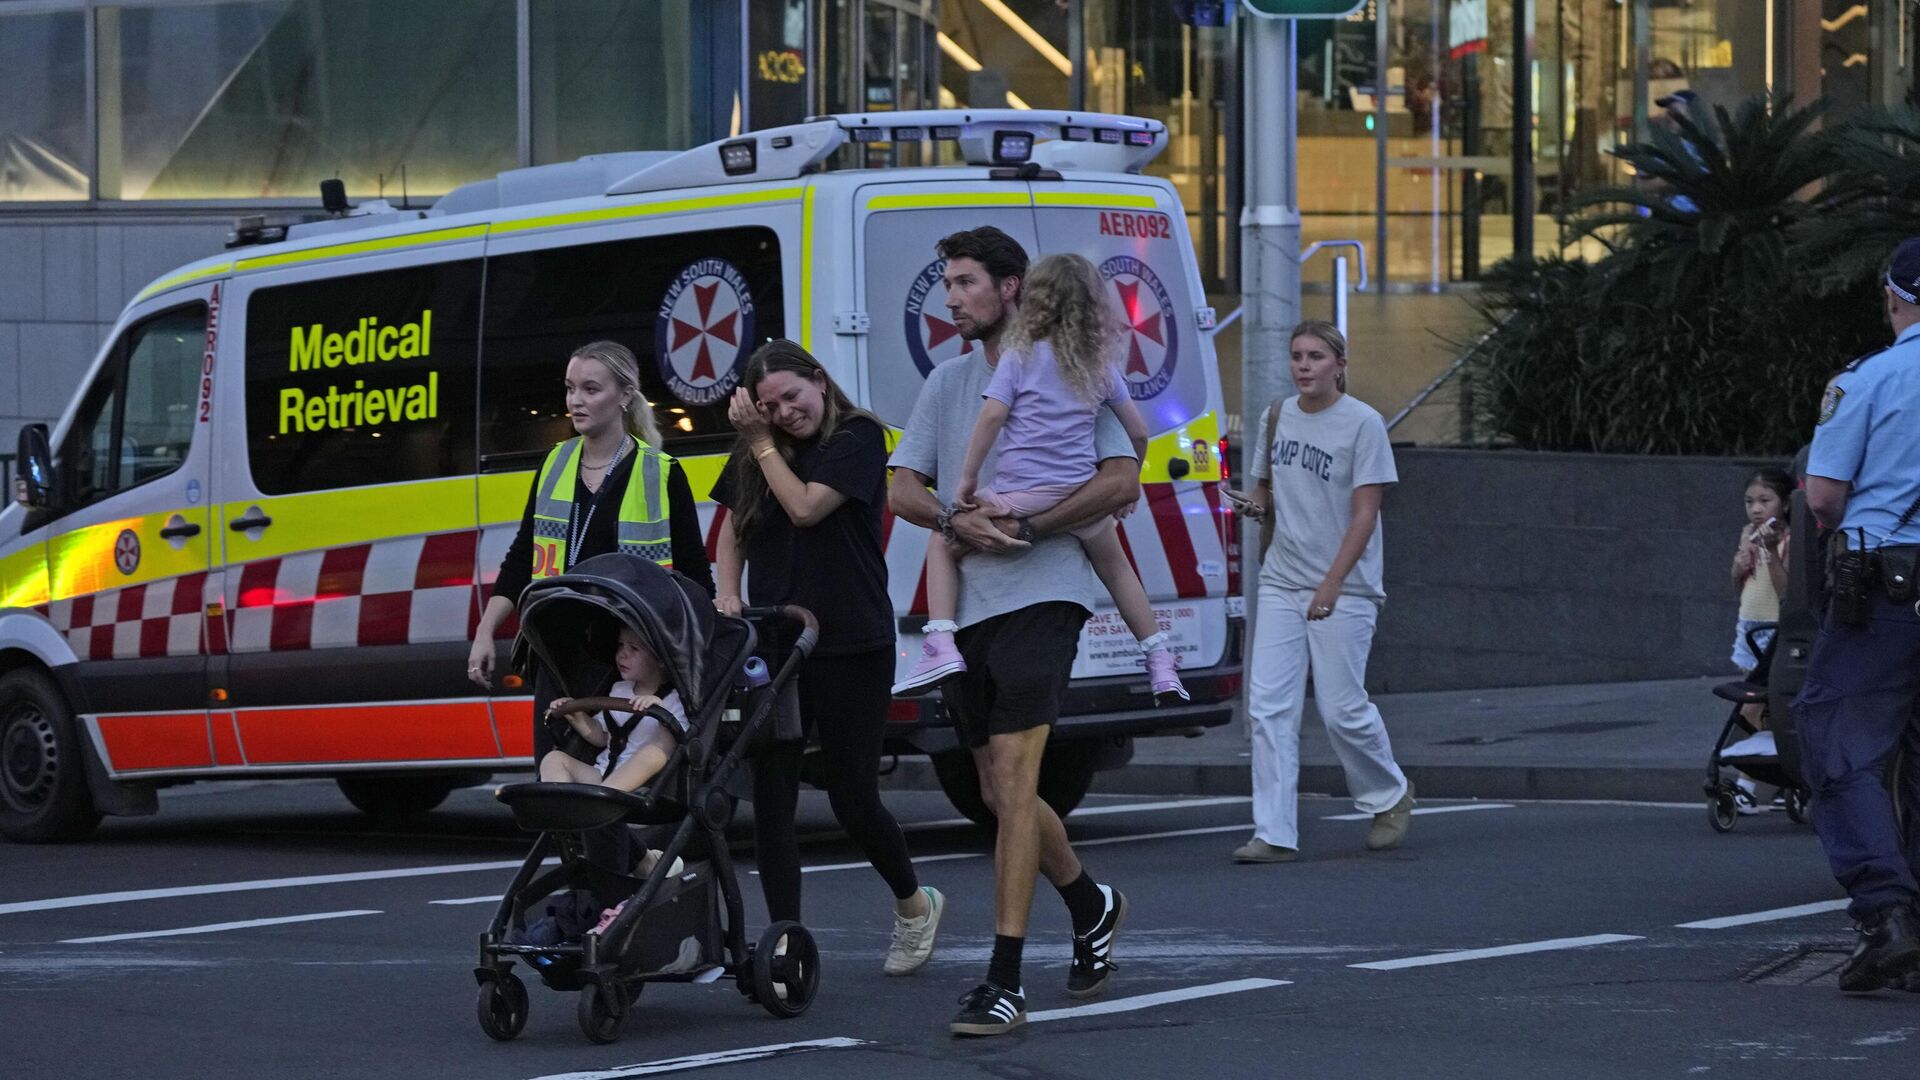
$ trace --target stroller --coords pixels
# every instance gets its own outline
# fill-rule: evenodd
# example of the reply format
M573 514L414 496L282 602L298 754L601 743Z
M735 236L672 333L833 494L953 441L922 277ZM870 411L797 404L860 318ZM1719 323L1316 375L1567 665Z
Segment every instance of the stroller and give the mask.
M1761 705L1763 719L1771 716L1769 680L1778 634L1762 648L1757 641L1762 633L1777 630L1777 623L1759 623L1747 629L1746 642L1760 662L1748 679L1716 685L1714 695L1733 704L1710 755L1705 788L1709 823L1716 833L1731 832L1739 818L1738 790L1734 770L1760 783L1781 788L1787 815L1797 824L1807 823L1811 794L1776 742L1779 733L1771 722L1764 728L1750 724L1741 711L1746 705Z
M534 581L520 599L521 630L512 653L517 670L538 664L587 711L625 710L627 702L603 697L616 677L610 646L622 624L638 633L660 659L685 706L687 730L663 723L677 743L664 766L649 783L632 794L597 785L534 782L505 785L496 792L522 828L539 834L480 939L478 1021L495 1040L511 1040L523 1029L529 1010L527 987L511 969L521 959L553 990L579 992L577 1015L584 1034L597 1044L613 1041L642 988L649 982L710 982L730 976L744 995L783 1019L805 1013L818 990L818 950L812 935L797 922L775 922L751 946L746 939L741 892L724 834L739 799L751 789L743 759L769 720L778 696L817 641L816 619L803 608L751 609L738 619L717 614L704 590L672 571L622 553L589 558L563 575ZM785 661L770 680L755 647L773 624L798 633ZM651 871L637 875L632 825L671 831ZM596 914L622 900L626 903L605 927L592 927ZM559 903L541 920L538 906L551 897Z

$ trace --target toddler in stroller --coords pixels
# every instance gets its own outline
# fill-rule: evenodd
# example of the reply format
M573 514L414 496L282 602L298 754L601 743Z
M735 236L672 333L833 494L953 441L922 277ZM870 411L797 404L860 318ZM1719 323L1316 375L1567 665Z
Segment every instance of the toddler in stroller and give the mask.
M1795 823L1807 823L1810 792L1782 761L1769 720L1769 675L1773 654L1776 623L1756 622L1743 627L1744 642L1756 661L1745 679L1715 686L1714 695L1731 703L1731 709L1710 754L1705 789L1710 826L1717 832L1731 832L1739 816L1756 811L1751 795L1753 782L1779 787L1777 801Z
M817 641L817 624L804 608L750 609L737 619L717 614L703 590L675 572L623 553L587 559L566 574L532 582L520 600L521 631L513 649L515 667L542 666L565 695L602 695L561 699L550 713L564 717L570 742L541 761L543 782L505 785L497 793L522 827L539 834L480 939L478 1019L487 1035L504 1041L520 1034L529 1012L526 986L511 969L521 959L552 989L579 992L578 1019L588 1038L611 1042L646 982L709 982L731 976L745 995L782 1018L805 1012L817 989L818 951L811 935L797 922L775 923L751 947L746 940L741 893L724 834L739 798L751 788L744 757L768 719L777 696ZM791 621L802 628L790 654L771 680L753 654L762 624ZM669 834L658 856L640 857L629 826L651 826ZM536 914L549 897L558 899L546 924ZM589 718L603 711L615 722L609 731ZM625 674L624 696L603 696ZM640 666L647 657L660 669L652 680ZM596 927L587 925L602 906L613 907ZM624 765L621 759L634 734L642 736Z

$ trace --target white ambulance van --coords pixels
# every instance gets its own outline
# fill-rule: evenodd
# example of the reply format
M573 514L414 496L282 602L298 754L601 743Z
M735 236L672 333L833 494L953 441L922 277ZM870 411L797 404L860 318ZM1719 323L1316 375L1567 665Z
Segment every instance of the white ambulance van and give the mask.
M639 354L665 439L704 501L732 441L724 406L750 351L768 338L791 337L817 354L844 387L891 425L904 424L928 370L971 349L949 323L934 241L956 230L992 223L1039 253L1078 250L1100 266L1129 322L1124 369L1154 436L1143 470L1143 506L1124 523L1127 546L1181 654L1192 705L1154 710L1129 635L1111 610L1090 620L1042 787L1063 811L1078 802L1096 771L1126 763L1135 736L1193 733L1228 720L1241 675L1232 528L1218 494L1221 398L1205 302L1183 210L1171 184L1138 174L1168 138L1159 122L1116 116L999 110L831 116L680 152L614 154L511 172L455 190L425 212L375 204L278 231L243 228L233 249L163 276L133 298L55 429L27 428L16 463L24 498L0 512L0 833L21 842L82 836L104 816L153 813L158 787L206 778L327 776L372 814L424 812L461 784L531 764L531 696L514 678L485 695L463 679L467 642L545 451L568 434L559 375L571 348L598 337L621 341ZM963 812L983 817L976 780L937 699L896 703L890 749L932 756L940 781ZM923 530L888 520L888 556L904 671L924 619ZM827 161L847 143L870 155L887 143L911 159L958 158L951 166L830 169ZM725 516L702 506L710 545Z

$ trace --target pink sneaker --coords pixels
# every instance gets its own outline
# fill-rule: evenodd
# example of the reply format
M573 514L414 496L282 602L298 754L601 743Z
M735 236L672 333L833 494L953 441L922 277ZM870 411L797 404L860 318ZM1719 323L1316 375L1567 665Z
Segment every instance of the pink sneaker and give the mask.
M1179 665L1177 658L1171 649L1161 647L1148 652L1145 661L1156 706L1164 706L1190 702L1190 696L1184 687L1177 673Z
M626 902L622 901L619 905L605 909L592 931L594 933L604 933L616 919L624 908Z
M926 633L921 657L907 677L891 689L894 696L914 696L925 693L949 677L966 672L967 666L956 645L953 633L944 631Z

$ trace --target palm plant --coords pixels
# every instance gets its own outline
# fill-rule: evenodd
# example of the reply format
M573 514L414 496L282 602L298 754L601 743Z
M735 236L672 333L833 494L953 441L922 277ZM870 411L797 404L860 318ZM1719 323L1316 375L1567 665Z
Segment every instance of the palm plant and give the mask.
M1796 261L1813 276L1814 291L1825 295L1854 294L1878 280L1885 258L1901 240L1920 235L1920 110L1911 105L1868 109L1852 115L1828 142L1838 168L1834 181L1816 200L1813 213L1796 222L1790 237Z

